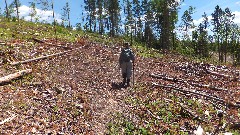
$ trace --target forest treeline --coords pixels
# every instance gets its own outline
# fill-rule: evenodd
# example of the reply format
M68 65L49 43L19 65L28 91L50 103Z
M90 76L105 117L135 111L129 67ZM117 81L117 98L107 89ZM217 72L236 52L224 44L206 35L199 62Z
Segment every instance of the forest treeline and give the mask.
M228 8L223 9L217 5L216 5L213 13L209 14L204 12L202 16L203 20L197 27L193 22L192 16L195 11L195 7L191 6L185 11L183 15L179 15L179 11L184 0L104 0L84 0L84 5L79 5L79 11L74 11L74 14L77 12L82 15L81 22L74 24L77 30L82 30L107 35L111 37L124 36L132 37L134 41L144 43L147 47L151 47L159 49L174 50L180 51L184 53L203 58L210 57L213 53L218 55L219 62L227 62L227 56L230 56L235 64L240 64L240 50L239 39L240 29L238 25L234 22L235 16L232 11ZM31 9L29 15L32 21L38 22L41 16L37 16L37 8L46 11L52 10L53 26L58 25L63 27L72 28L70 14L73 14L68 1L67 0L65 6L61 8L62 22L56 22L54 14L54 2L58 2L55 0L29 0L29 6ZM10 3L6 0L5 0L5 8L0 13L9 20L13 20L18 21L25 18L19 18L19 8L21 5L21 0L14 0Z

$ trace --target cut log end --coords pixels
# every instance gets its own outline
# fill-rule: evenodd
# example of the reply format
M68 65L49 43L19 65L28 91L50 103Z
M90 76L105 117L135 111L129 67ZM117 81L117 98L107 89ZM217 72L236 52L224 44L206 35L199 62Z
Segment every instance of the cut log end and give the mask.
M0 85L3 85L7 83L11 82L11 81L23 76L32 72L32 69L25 69L27 70L22 70L15 73L11 74L8 75L0 78Z

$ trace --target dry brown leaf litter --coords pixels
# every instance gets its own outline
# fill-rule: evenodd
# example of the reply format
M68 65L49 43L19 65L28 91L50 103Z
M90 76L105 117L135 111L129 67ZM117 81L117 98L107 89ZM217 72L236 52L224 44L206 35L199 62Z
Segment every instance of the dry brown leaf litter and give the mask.
M156 88L151 85L154 82L165 85L172 84L177 87L192 89L223 99L228 102L238 103L240 90L239 79L233 80L227 77L211 74L205 71L209 70L231 76L239 77L239 70L233 67L229 67L217 66L206 64L187 62L184 58L177 55L166 54L163 58L145 58L137 56L135 68L135 79L137 86L141 85L146 90L133 91L129 89L112 89L112 82L120 83L121 79L118 67L118 59L119 47L113 46L105 46L98 44L87 44L69 43L68 46L74 48L83 47L82 49L59 56L15 66L9 66L7 63L14 61L19 61L37 57L66 51L66 48L57 47L52 45L23 41L14 41L6 44L6 46L10 46L6 51L2 52L1 77L22 69L33 68L33 73L16 80L9 84L1 86L0 96L1 112L0 122L2 122L1 129L1 134L24 134L28 133L39 134L53 133L74 134L82 133L87 134L104 134L107 129L107 124L112 120L115 113L120 112L138 125L145 125L147 118L158 118L154 111L158 108L153 108L149 109L144 106L135 106L125 102L126 97L131 96L135 98L139 98L143 101L152 98L151 100L158 99L164 100L163 96L169 97L168 93L171 89L162 89ZM160 73L168 76L215 86L228 89L229 91L225 92L192 86L187 83L174 82L150 77L150 73ZM162 122L149 129L154 133L163 132L172 127L167 123ZM239 112L234 108L225 110L234 117L229 117L229 121L235 122L239 121ZM184 121L188 121L186 117L175 121L181 125L184 125ZM202 99L203 104L202 107L206 107L210 104L208 100ZM56 44L54 40L49 39L44 42ZM215 125L216 120L209 123ZM178 93L176 93L180 96L187 97ZM62 41L61 45L67 44ZM192 99L191 94L188 98Z

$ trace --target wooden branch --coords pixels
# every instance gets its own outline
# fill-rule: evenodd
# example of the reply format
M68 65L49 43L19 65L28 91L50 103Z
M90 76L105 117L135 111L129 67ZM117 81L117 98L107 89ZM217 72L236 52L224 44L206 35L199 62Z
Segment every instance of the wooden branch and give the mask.
M230 107L235 107L240 108L240 105L229 102L224 101L223 99L211 96L206 94L193 91L185 89L183 89L176 87L173 85L163 85L155 83L152 83L153 86L161 87L165 88L169 88L175 90L176 90L185 94L191 94L195 95L200 96L214 100L223 104L225 104Z
M60 44L54 44L45 42L44 44L51 45L53 46L62 48L67 49L74 49L72 48L67 46L63 46Z
M66 52L62 52L54 54L43 56L36 58L25 60L23 61L13 62L9 64L13 66L15 65L27 63L34 61L38 61L39 60L44 59L55 56L61 55L66 53L70 51L64 51Z
M240 79L239 74L239 72L235 72L235 75L232 75L222 74L218 72L216 72L207 67L206 64L203 64L203 65L200 63L184 63L180 62L182 63L177 63L178 65L177 69L183 70L184 71L189 70L187 71L192 70L193 70L197 72L199 71L199 68L201 68L200 70L204 71L204 73L210 74L221 77L228 79L230 79L232 81L238 81ZM214 67L216 66L210 66L217 69L221 69L216 67ZM195 67L198 66L197 68Z
M15 65L27 63L40 60L42 59L46 59L47 58L61 55L65 54L69 52L75 51L82 48L83 47L81 47L71 50L66 51L54 54L43 56L36 58L25 60L23 61L13 62L9 64L13 66Z
M239 77L227 75L225 74L221 74L217 72L209 70L206 70L208 73L213 75L225 78L230 78L230 80L235 81L236 81L240 78Z
M160 117L155 115L149 110L146 111L154 118L158 120L162 120L162 118L160 118Z
M28 69L26 70L22 70L18 72L5 76L0 78L0 85L2 85L11 81L25 75L26 74L28 74L32 72L32 69Z
M176 87L173 85L163 85L154 83L153 85L155 86L159 86L160 87L173 89L187 94L192 94L202 96L204 97L213 99L220 102L224 102L224 100L219 98L213 97L206 94L201 93L192 91L191 90L183 89Z
M46 43L44 41L34 38L32 38L32 40L38 43Z
M154 78L161 79L169 81L176 82L187 83L193 86L199 87L202 88L208 88L212 90L221 91L228 91L228 89L215 87L211 85L205 84L201 84L187 80L180 79L173 77L175 78L167 77L166 75L158 74L159 75L154 74L150 74L150 76Z
M176 78L166 77L165 75L159 74L158 75L154 74L150 74L150 78L151 77L159 79L162 79L168 81L173 81L174 83L175 79Z
M4 125L3 124L12 120L17 116L15 115L12 116L0 122L0 125Z
M232 129L236 130L240 129L240 122L235 122L237 123L232 123L229 128Z
M5 42L1 42L0 40L0 45L6 45L6 43Z
M34 38L32 38L35 42L40 43L47 44L45 45L50 45L63 48L66 49L72 49L72 48L67 46L63 46L59 44L55 44L46 42L45 41Z

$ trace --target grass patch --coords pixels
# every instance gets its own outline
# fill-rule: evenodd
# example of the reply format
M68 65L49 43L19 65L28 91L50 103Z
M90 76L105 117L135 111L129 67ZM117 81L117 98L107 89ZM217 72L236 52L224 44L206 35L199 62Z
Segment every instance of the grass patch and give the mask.
M162 58L163 56L163 54L158 50L151 48L144 47L143 45L139 44L137 44L137 45L133 47L133 48L138 50L137 55L141 56L139 57L148 58Z
M130 135L134 135L138 134L145 135L153 135L153 133L151 133L147 127L139 127L132 122L132 121L121 114L119 113L114 114L114 119L110 122L109 122L107 127L108 129L108 130L106 134L113 135L119 134Z

